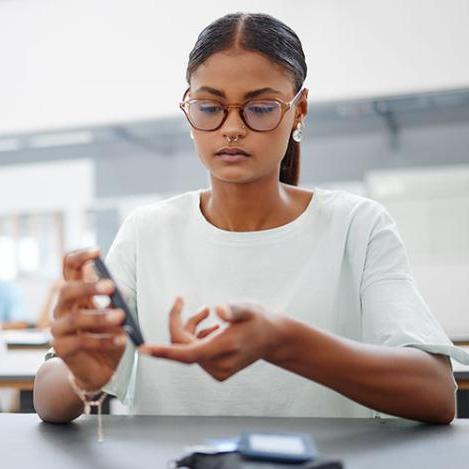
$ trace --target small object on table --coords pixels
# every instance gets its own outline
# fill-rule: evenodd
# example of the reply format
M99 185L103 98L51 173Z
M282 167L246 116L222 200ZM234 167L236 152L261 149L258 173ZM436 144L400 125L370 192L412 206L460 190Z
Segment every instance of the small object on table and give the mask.
M243 432L239 438L216 440L212 440L208 445L191 447L192 452L174 463L173 467L177 468L202 469L278 469L282 468L315 469L339 469L343 467L340 461L332 461L321 460L315 445L309 434L304 433L268 432Z

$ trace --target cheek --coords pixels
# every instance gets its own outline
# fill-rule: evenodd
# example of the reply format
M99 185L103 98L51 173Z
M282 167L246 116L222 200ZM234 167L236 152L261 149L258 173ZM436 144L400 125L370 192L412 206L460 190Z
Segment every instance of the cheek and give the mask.
M203 161L207 160L213 152L214 142L209 136L201 134L198 135L194 133L195 138L193 142L197 154L199 158Z
M259 144L259 151L266 155L270 160L274 159L279 162L283 157L287 149L291 131L291 123L288 121L283 121L279 127L273 131L268 133L262 134L262 143Z

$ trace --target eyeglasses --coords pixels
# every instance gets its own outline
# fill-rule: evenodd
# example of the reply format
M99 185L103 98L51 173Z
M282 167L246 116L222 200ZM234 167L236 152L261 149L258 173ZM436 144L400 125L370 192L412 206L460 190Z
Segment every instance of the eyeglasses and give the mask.
M242 104L236 104L226 105L217 100L209 99L185 99L189 91L188 88L184 94L183 100L179 105L192 127L197 130L206 131L215 131L222 127L228 116L230 109L238 109L240 117L246 126L253 131L262 132L271 131L277 128L280 124L285 114L299 98L304 88L302 87L290 102L286 103L277 99L258 99L250 100Z

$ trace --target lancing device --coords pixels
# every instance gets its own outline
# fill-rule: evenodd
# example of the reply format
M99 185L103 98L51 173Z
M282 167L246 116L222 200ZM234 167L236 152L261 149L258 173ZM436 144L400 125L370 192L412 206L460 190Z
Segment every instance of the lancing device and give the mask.
M114 292L110 296L110 302L112 307L122 309L125 314L125 318L123 328L134 344L138 347L144 343L144 339L138 324L132 315L121 293L117 287L115 282L106 266L100 257L94 258L94 268L98 276L102 279L108 279L112 280L115 286Z

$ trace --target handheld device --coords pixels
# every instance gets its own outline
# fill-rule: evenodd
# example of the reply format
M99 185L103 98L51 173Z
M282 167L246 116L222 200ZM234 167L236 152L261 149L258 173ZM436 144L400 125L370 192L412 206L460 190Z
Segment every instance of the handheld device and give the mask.
M318 452L310 435L303 433L263 432L242 432L238 446L238 452L245 458L265 461L289 463L289 464L300 463L313 460L318 457Z
M114 291L110 296L110 301L113 308L118 308L124 310L125 318L123 328L134 344L138 347L144 343L144 339L138 324L132 315L120 291L116 286ZM97 257L94 261L94 268L98 276L103 279L110 279L115 283L108 269L100 257Z

